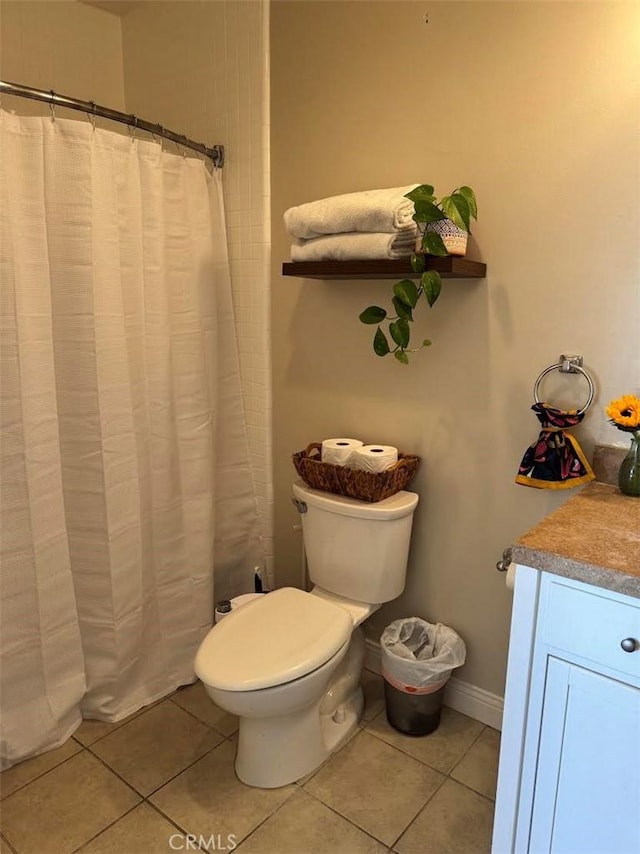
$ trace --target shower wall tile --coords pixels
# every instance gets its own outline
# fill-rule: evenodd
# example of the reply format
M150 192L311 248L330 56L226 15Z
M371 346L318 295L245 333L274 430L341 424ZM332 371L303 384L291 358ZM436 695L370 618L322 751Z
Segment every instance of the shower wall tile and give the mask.
M120 21L115 15L71 0L60 0L54 3L43 0L3 0L0 4L0 79L6 80L46 90L53 89L59 93L109 106L121 110L125 108L122 56L122 43ZM49 115L49 106L45 103L3 96L3 106L25 115ZM82 114L58 108L55 115L64 118L82 118Z
M271 456L270 307L269 290L270 261L269 98L268 3L261 0L226 0L216 3L151 0L136 7L122 19L125 91L127 110L157 120L196 139L226 145L226 162L223 173L232 287L237 326L240 366L248 428L248 438L267 568L273 566L273 514Z

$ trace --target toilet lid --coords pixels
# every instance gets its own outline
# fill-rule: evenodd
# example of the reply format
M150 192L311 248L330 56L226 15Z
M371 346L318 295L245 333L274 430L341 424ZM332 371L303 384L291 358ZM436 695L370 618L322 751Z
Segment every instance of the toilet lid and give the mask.
M281 588L244 605L211 629L198 650L195 661L195 672L203 682L219 689L231 691L249 691L286 683L312 672L331 658L350 638L353 628L353 621L346 611L326 600L295 588Z

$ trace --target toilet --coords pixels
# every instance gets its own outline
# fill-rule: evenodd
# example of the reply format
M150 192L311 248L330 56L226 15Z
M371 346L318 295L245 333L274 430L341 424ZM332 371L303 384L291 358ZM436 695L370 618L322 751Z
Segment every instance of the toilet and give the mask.
M309 577L314 586L310 593L287 586L245 604L209 630L195 657L195 671L215 704L240 718L236 770L239 779L252 787L271 788L287 785L311 772L344 743L357 725L364 704L360 681L364 657L364 637L360 624L384 603L395 599L404 589L413 515L419 497L404 490L375 504L314 490L300 481L293 484L293 499L301 515Z

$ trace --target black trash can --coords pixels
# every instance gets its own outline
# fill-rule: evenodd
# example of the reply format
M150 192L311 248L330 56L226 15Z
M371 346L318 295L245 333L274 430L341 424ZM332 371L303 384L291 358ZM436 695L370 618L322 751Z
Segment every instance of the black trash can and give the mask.
M431 624L419 618L412 617L394 621L384 631L381 638L382 664L387 719L390 725L400 732L413 736L427 735L437 729L439 724L446 685L453 670L465 662L466 650L464 642L454 630L441 624Z
M387 720L392 727L399 731L412 736L419 736L426 735L436 730L440 722L441 712L446 684L431 693L421 694L402 691L392 685L385 679L384 684L385 703Z

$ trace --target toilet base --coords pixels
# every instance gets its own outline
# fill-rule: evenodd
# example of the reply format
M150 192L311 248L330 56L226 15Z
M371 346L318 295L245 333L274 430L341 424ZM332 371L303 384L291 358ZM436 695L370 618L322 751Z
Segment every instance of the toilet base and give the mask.
M362 691L359 686L348 699L331 715L320 715L320 708L323 698L308 708L283 717L273 718L245 718L241 720L235 768L238 778L247 785L260 788L275 788L292 783L317 769L330 755L342 746L356 728L362 713L364 703Z
M337 751L347 740L357 727L358 723L361 718L364 707L364 698L362 690L359 686L340 708L332 715L321 715L321 730L329 755Z
M345 742L355 729L362 714L364 702L360 681L364 657L364 637L361 627L355 627L349 641L324 665L301 679L259 691L237 694L207 688L209 695L222 707L240 716L238 748L235 767L238 778L245 784L260 788L275 788L294 782L314 771ZM282 708L295 709L287 714L280 714ZM309 698L319 695L317 700L309 702Z

